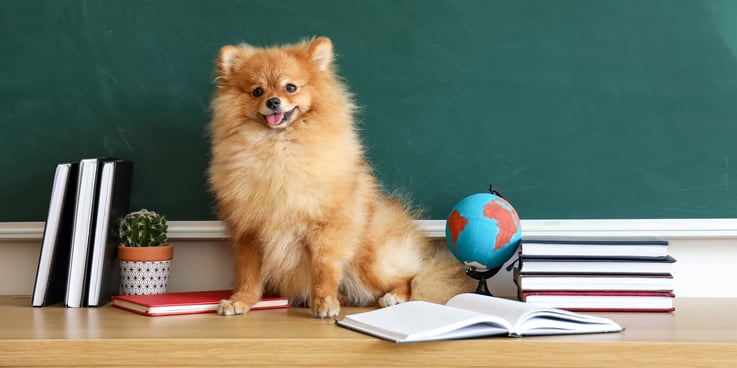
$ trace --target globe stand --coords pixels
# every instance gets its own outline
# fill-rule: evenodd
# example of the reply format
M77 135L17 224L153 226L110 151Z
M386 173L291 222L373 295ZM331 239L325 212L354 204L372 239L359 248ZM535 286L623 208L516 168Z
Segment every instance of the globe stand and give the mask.
M494 276L502 267L495 268L484 271L478 271L476 267L472 266L468 266L465 271L468 276L479 281L477 288L475 293L488 296L493 296L488 288L487 284L487 280Z

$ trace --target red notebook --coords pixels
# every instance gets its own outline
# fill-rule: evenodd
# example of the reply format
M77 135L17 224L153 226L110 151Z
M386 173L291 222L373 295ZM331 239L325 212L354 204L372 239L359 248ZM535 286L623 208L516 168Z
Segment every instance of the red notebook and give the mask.
M137 313L149 316L161 316L202 313L209 313L216 312L217 307L222 299L228 299L232 294L231 290L215 290L213 291L203 291L171 293L152 295L141 295L113 296L111 304L116 307ZM251 310L288 308L289 304L288 299L283 297L266 297L251 307Z

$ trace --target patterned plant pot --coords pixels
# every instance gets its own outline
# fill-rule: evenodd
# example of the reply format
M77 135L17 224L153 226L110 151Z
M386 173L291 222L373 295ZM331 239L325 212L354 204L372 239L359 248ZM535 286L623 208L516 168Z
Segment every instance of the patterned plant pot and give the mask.
M120 246L118 249L118 258L120 259L121 277L121 294L126 295L137 295L160 294L166 293L170 270L171 261L173 257L173 245L163 245L165 246L145 247L130 247Z

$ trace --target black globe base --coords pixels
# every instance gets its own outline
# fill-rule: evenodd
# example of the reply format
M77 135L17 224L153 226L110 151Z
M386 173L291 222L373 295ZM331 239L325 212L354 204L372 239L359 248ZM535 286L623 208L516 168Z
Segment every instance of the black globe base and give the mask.
M477 288L475 292L482 295L493 296L490 291L487 285L487 280L494 276L502 267L499 267L483 271L478 271L476 267L472 266L466 267L466 274L470 277L479 281Z

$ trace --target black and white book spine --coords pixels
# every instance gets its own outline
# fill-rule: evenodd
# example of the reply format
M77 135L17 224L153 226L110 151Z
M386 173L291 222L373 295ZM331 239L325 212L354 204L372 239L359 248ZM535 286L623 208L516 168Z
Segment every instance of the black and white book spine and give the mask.
M78 169L79 164L75 162L58 163L55 171L47 217L44 228L38 264L32 297L32 306L41 307L63 301L65 295L68 272L74 211L74 203L77 189Z
M95 221L95 216L97 196L97 189L99 184L101 163L105 159L95 158L81 160L80 164L76 203L72 236L71 255L69 261L69 274L66 293L65 303L67 307L83 307L86 303L85 299L90 248Z
M117 247L120 243L117 228L121 219L128 212L133 170L133 162L124 160L112 160L104 163L102 167L99 194L97 205L94 235L91 252L87 301L87 306L101 306L111 300L112 295L117 294L120 282L120 276L119 265L117 261Z

